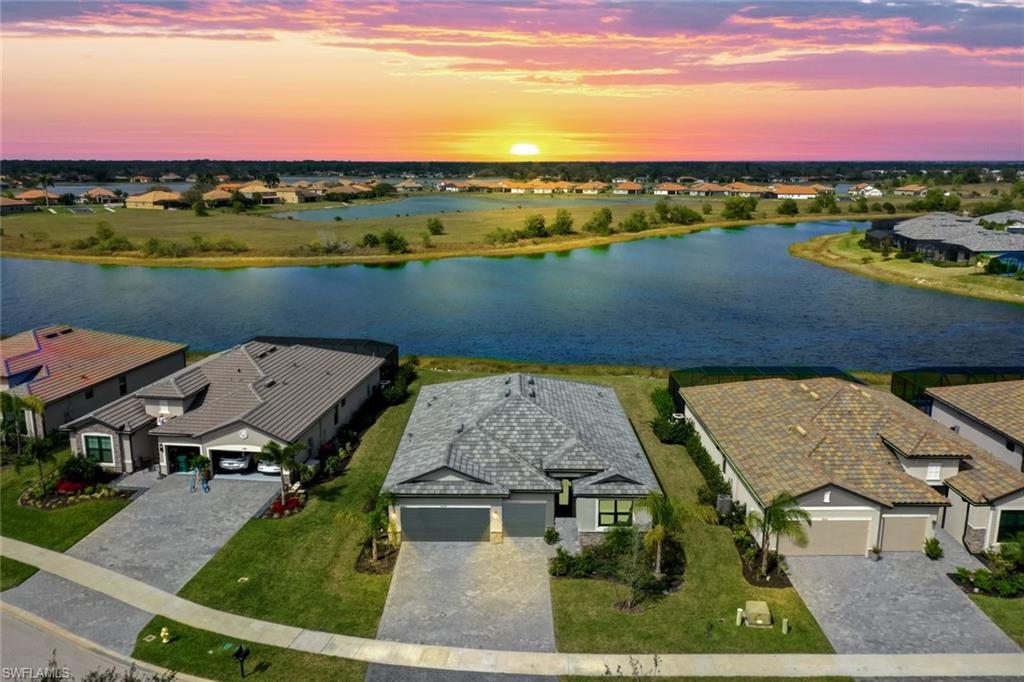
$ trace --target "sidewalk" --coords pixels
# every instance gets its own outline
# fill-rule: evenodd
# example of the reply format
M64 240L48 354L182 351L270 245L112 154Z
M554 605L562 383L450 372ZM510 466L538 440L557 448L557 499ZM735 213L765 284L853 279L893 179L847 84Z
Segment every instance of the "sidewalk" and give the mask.
M310 630L262 621L205 607L97 565L16 540L3 538L0 543L3 555L110 596L152 614L164 616L190 626L252 642L306 652L375 663L480 673L502 673L532 675L616 675L617 669L627 676L639 664L648 674L664 676L759 677L845 676L861 678L884 677L1006 677L1019 679L1024 666L1024 654L913 654L909 655L773 654L673 654L655 655L542 653L483 650L380 641Z

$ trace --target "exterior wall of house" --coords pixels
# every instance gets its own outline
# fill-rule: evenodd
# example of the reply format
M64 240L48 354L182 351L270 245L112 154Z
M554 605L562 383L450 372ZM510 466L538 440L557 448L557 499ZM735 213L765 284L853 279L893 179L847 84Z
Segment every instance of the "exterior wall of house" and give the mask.
M688 405L684 405L684 416L691 421L702 444L712 459L721 469L726 480L730 483L733 501L745 505L747 511L759 511L763 508L759 503L738 472L727 460L701 422L690 409Z
M989 452L1001 460L1018 470L1024 471L1024 444L1013 442L1013 451L1006 447L1007 441L1006 437L962 412L934 399L931 410L932 418L944 425L956 431L962 437Z
M43 435L56 431L60 426L114 401L121 397L118 376L91 386L92 398L85 398L88 389L84 389L66 397L47 404L42 426L43 433L33 433L29 425L30 435ZM125 373L128 394L181 369L185 366L185 352L181 351L129 371Z
M998 535L999 512L1004 509L1009 510L1024 509L1024 491L1000 500L994 505L978 505L970 503L951 488L948 495L951 506L946 510L945 517L940 526L955 539L973 553L979 553L993 546Z
M959 472L960 460L956 458L930 458L926 459L916 458L907 458L897 455L899 462L907 473L932 485L941 485L945 479L955 476ZM928 479L928 467L937 464L940 468L938 477Z
M1000 521L1000 514L1005 511L1015 511L1024 510L1024 490L1001 500L997 501L992 510L992 516L993 522L989 527L989 531L987 537L988 546L990 547L998 545L998 532Z
M603 498L579 497L575 501L575 509L578 531L581 544L585 546L599 542L608 529L598 525L598 501ZM635 526L642 528L649 527L651 522L649 514L643 510L635 510L633 518ZM627 497L617 497L616 499L631 499Z
M338 429L346 425L354 414L366 401L372 395L374 388L380 384L380 372L378 368L367 379L336 403L339 414L338 423L334 424L334 406L330 407L311 427L304 432L297 441L307 445L307 457L316 457L322 444L331 440L335 435Z
M124 466L125 452L124 443L116 431L104 425L95 423L87 426L70 434L69 440L72 453L78 456L85 456L84 435L102 435L110 437L112 441L113 457L113 463L100 463L101 467L107 472L125 472Z
M862 547L865 552L879 542L881 526L881 505L839 487L830 485L797 497L800 506L811 515L812 522L822 520L869 521L866 538L866 546ZM774 549L778 550L779 541L773 542Z

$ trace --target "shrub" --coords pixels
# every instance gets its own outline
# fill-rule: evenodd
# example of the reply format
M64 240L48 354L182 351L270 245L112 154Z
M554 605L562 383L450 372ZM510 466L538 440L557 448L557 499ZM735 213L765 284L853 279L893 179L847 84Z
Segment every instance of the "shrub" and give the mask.
M670 392L667 388L663 387L655 390L651 393L651 400L659 416L666 418L671 418L676 412L676 408Z
M549 235L543 215L535 214L526 217L524 220L524 226L518 236L522 238L543 238Z
M393 406L403 403L409 396L408 384L402 378L397 378L393 382L386 387L382 392L382 396L386 404Z
M544 541L549 545L553 545L557 543L560 539L560 535L557 530L553 527L547 527L544 533Z
M430 235L443 235L445 231L444 225L440 219L436 217L432 217L427 220L427 230Z
M939 560L944 554L944 552L937 537L929 537L924 542L924 553L930 560Z
M740 197L736 196L726 198L722 212L723 218L731 220L748 220L753 218L753 214L756 209L758 201L755 197Z
M408 251L409 247L407 239L393 229L389 228L380 234L380 245L390 254L404 253Z
M660 416L650 422L651 428L660 441L667 444L673 444L684 445L693 433L693 426L688 420L678 420L668 417Z
M607 235L612 233L612 223L613 217L610 209L605 207L596 211L588 221L582 226L585 232L602 235Z
M366 233L363 237L359 245L365 248L377 248L380 244L380 238L376 234L372 233Z
M782 201L777 208L778 215L789 216L799 215L799 209L798 205L794 199L789 198Z
M923 256L920 252L915 252L909 256L909 261L916 263L922 263L924 259Z
M329 476L336 476L342 473L344 466L344 461L342 457L338 455L332 455L325 460L324 467L325 473Z
M511 230L503 228L497 228L483 237L485 242L492 245L497 244L507 244L516 242L518 238L517 234Z
M555 218L550 227L549 234L556 235L567 235L573 233L573 229L574 220L571 214L567 209L562 208L557 210Z
M650 224L646 213L642 210L636 210L630 214L627 218L620 222L619 227L621 231L633 233L644 231L650 229Z
M60 478L64 481L86 484L94 483L100 478L102 471L100 465L96 462L81 456L72 456L62 462L59 469Z
M723 476L721 471L704 448L697 433L693 430L685 443L687 452L703 476L706 482L706 489L701 502L705 504L714 504L718 494L731 494L731 487Z

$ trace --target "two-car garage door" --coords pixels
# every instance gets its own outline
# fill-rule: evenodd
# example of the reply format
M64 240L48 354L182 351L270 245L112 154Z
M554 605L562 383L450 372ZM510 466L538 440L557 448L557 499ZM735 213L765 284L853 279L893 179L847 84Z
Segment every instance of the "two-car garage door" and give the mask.
M804 528L809 542L803 548L787 538L780 539L779 550L785 556L848 555L863 555L869 546L868 537L870 521L866 519L813 519L811 526Z

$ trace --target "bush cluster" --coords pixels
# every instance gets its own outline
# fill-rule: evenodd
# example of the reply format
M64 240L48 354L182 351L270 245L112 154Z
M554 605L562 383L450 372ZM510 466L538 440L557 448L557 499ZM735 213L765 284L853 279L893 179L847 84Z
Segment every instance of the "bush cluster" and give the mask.
M85 457L79 456L72 456L61 463L59 470L60 480L74 483L85 484L95 483L100 477L102 473L102 469L98 463Z
M386 404L391 405L395 405L403 403L409 397L409 385L415 380L416 376L415 366L412 361L407 361L400 365L391 383L383 390L382 395Z
M573 554L560 547L548 565L551 576L581 579L593 578L614 580L621 583L626 583L646 594L659 594L679 579L685 568L685 555L681 544L675 536L668 535L663 543L662 556L662 577L655 576L651 568L645 569L640 577L631 574L634 548L639 544L641 548L643 567L653 567L654 547L643 547L637 535L639 531L632 527L620 527L609 530L599 543L583 547L579 553Z
M961 584L971 587L982 593L1008 598L1013 598L1024 593L1024 532L1020 532L1011 538L1001 542L999 550L990 550L983 555L988 568L981 568L974 571L961 567L956 568L956 575Z
M654 208L655 215L663 222L685 225L689 225L703 222L703 216L693 209L687 206L679 204L673 204L662 198L657 201Z
M248 246L243 243L228 237L222 237L211 241L202 234L192 234L189 243L184 243L152 237L144 242L142 250L145 255L151 257L176 258L185 257L195 253L221 252L226 253L241 253L248 250Z
M108 222L102 221L96 226L95 234L84 239L75 240L70 243L71 249L82 250L88 250L94 253L109 253L131 251L135 250L135 245L122 235L117 235Z
M367 233L360 242L360 246L364 248L373 248L382 247L388 254L397 254L409 252L409 244L407 238L393 229L389 228L381 233L379 236L373 233Z
M692 424L685 419L679 420L673 418L675 407L668 389L660 388L651 393L651 398L658 414L656 418L650 422L651 429L662 443L684 445L694 432Z

